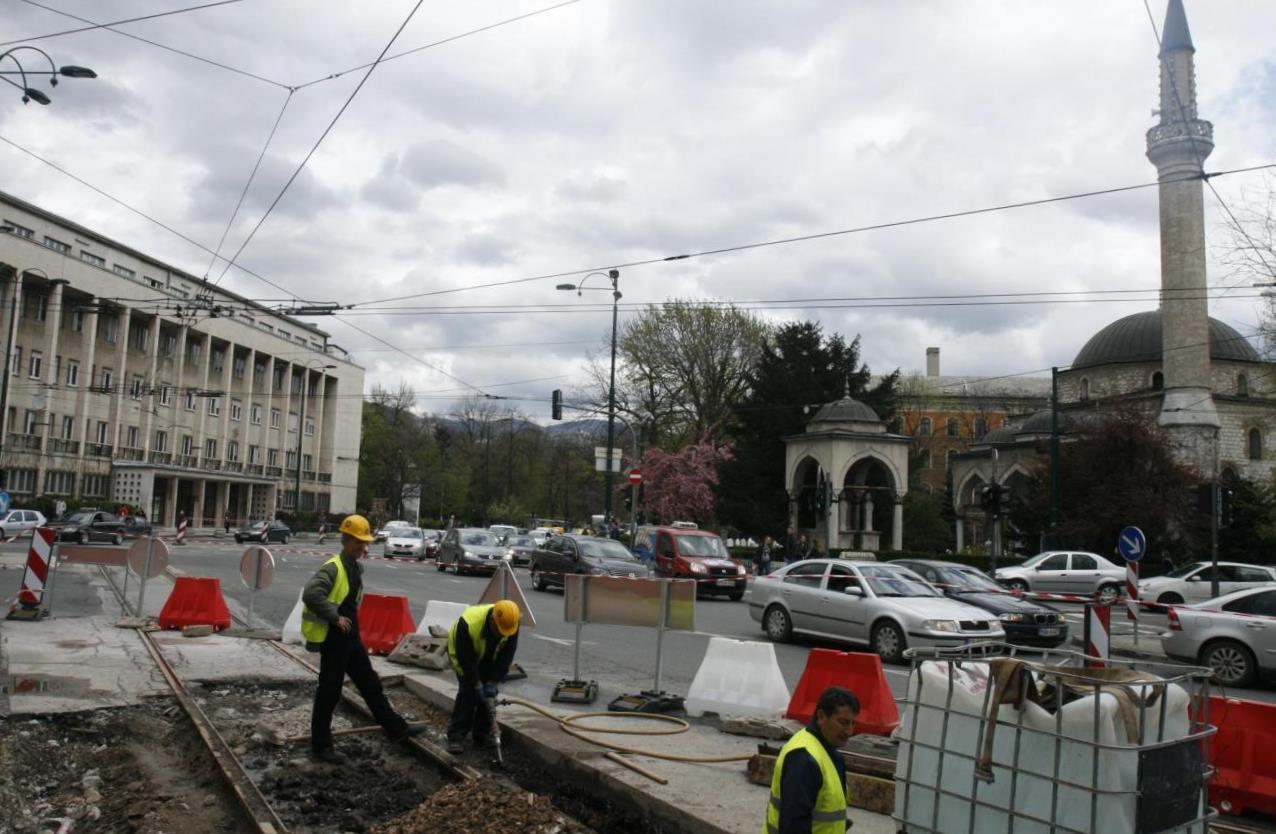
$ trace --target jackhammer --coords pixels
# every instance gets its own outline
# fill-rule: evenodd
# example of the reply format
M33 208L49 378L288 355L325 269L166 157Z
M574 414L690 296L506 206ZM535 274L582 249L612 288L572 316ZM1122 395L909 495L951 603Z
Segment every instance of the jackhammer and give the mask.
M485 687L483 695L491 726L491 738L493 753L492 767L503 769L504 765L501 740L501 731L496 712L497 700L497 694L493 686L490 690Z

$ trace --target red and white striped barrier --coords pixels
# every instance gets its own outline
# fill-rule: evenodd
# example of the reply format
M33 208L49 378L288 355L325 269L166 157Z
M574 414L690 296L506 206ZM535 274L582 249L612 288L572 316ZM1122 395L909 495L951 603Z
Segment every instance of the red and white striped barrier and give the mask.
M38 616L38 611L43 599L49 572L50 560L55 532L48 528L38 528L34 532L17 600L10 609L9 618ZM15 614L19 608L25 609L26 614Z
M188 522L186 518L183 518L178 522L176 536L176 543L180 545L185 545L185 539Z
M264 544L268 542L268 538L270 526L268 522L263 528L260 537L260 542Z
M1126 611L1128 620L1137 622L1139 602L1138 591L1138 561L1127 561L1126 588Z
M1084 630L1085 655L1093 659L1087 662L1090 667L1103 667L1110 656L1110 621L1111 605L1087 604Z

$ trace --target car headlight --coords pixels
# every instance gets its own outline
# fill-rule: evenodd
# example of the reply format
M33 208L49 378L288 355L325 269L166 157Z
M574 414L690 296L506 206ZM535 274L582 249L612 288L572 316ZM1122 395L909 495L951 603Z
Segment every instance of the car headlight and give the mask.
M957 621L951 620L923 620L921 629L931 631L954 632L959 631L959 625Z
M474 558L473 554L472 554L467 550L462 549L460 552L460 557L465 558Z
M999 619L1003 622L1023 622L1025 619L1025 615L1021 613L1004 613L999 615Z
M743 565L738 564L736 565L737 571L737 576L746 576L746 571Z
M591 567L588 572L592 575L608 575L606 569L599 567Z
M697 562L692 562L690 565L690 572L697 574L708 574L708 569L704 564Z

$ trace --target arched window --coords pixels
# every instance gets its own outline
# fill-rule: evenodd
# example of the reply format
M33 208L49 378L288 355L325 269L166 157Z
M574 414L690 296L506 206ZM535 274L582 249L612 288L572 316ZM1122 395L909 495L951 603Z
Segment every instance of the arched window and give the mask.
M959 421L955 418L948 418L946 425L946 432L948 437L959 437L960 433Z
M1090 387L1088 378L1082 378L1080 382L1080 400L1088 400L1090 396Z
M1236 393L1240 396L1248 396L1249 392L1248 379L1245 373L1237 374L1236 383Z
M922 436L930 436L933 430L932 425L932 421L930 417L923 417L920 419L918 433Z
M1152 374L1151 381L1151 386L1152 390L1162 390L1164 386L1164 376L1162 372L1157 371Z
M976 439L982 439L987 433L987 420L983 417L979 417L975 419L974 427L974 431Z
M1248 446L1247 453L1250 460L1262 460L1262 435L1260 429L1254 428L1249 430L1248 435Z

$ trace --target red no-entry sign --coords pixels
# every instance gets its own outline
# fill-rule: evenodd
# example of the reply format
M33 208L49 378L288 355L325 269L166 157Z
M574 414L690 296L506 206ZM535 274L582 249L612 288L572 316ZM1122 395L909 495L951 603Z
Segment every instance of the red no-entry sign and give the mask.
M628 472L628 479L631 484L636 485L640 484L642 480L642 474L640 468L634 467Z

